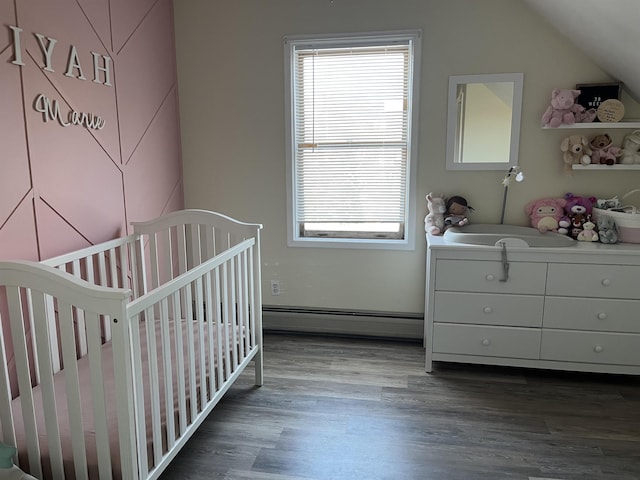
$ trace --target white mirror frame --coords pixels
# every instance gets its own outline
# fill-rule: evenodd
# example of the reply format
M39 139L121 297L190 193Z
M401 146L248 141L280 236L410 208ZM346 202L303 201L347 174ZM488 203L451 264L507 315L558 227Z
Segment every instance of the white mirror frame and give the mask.
M447 133L446 170L507 170L511 167L517 166L518 162L519 142L522 102L524 73L506 73L502 74L462 75L449 77L448 103ZM459 85L474 83L498 83L513 82L513 100L511 124L509 154L509 158L502 162L480 162L464 163L457 158L459 149L457 147L459 140L459 112L457 94Z

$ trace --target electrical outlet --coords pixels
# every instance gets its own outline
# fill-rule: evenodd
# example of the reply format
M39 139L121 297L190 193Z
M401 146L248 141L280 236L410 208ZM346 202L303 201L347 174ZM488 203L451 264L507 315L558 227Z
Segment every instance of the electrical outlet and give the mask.
M277 280L271 280L271 294L272 296L276 296L280 295L281 292L280 287L280 282Z

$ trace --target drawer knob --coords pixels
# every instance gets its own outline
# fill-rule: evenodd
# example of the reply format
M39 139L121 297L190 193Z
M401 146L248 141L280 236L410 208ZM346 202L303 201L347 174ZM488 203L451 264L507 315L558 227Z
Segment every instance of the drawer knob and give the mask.
M493 274L490 274L486 275L486 280L491 281L492 281L496 278L495 277Z
M604 349L601 345L597 345L594 347L594 351L597 353L601 353Z
M603 312L601 312L597 314L597 318L601 320L605 320L607 318L607 314Z
M490 341L489 339L485 338L481 341L481 344L484 346L489 346L491 342Z
M609 279L603 279L602 282L601 282L603 286L610 286L611 284L611 280Z
M483 312L486 314L489 314L493 312L491 311L493 311L491 307L487 306L483 308Z

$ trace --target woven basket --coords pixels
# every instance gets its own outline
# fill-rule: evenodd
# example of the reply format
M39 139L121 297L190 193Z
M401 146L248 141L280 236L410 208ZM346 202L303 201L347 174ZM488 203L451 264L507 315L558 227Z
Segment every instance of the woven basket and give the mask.
M621 208L611 209L605 209L593 208L593 216L596 221L599 216L607 216L613 218L617 227L619 236L619 241L625 243L640 243L640 209L634 205L630 204ZM635 189L622 196L622 200L631 195L640 191L640 189Z

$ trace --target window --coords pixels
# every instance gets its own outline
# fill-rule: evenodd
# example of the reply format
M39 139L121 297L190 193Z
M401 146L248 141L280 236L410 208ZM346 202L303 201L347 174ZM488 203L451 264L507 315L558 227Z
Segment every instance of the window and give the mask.
M415 218L415 201L411 201L411 187L414 177L416 150L412 140L417 138L417 96L419 64L419 31L314 38L304 37L289 37L285 39L285 58L287 136L289 244L315 246L369 246L400 248L413 248L413 222Z

